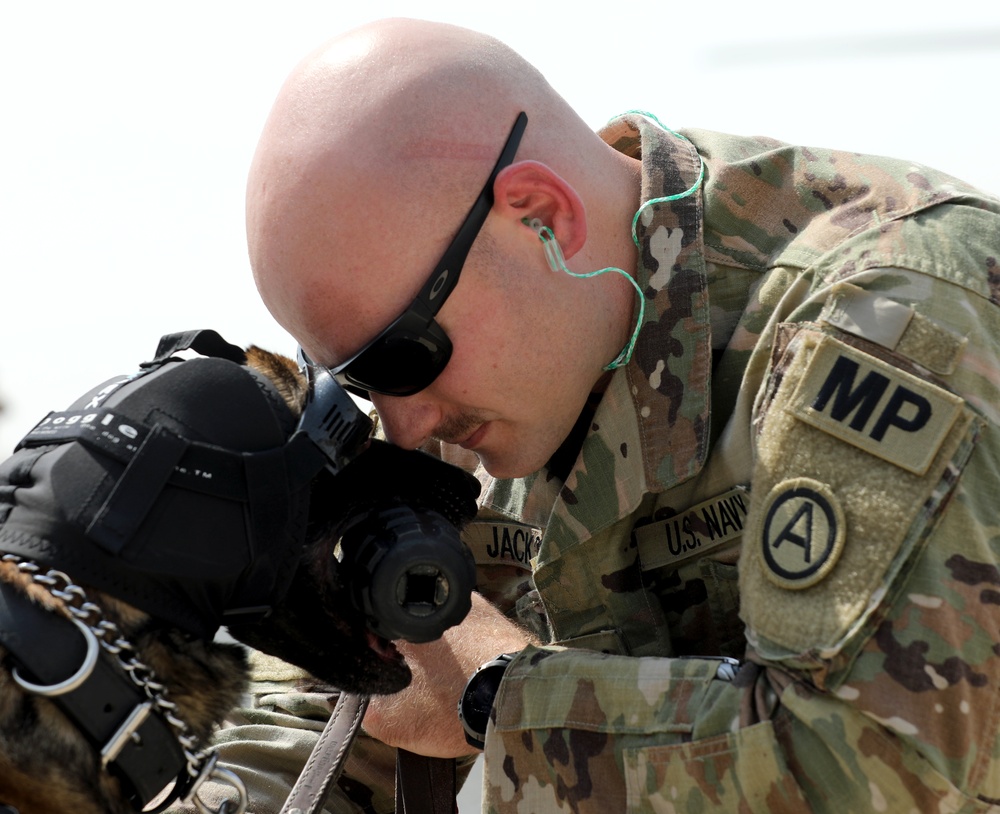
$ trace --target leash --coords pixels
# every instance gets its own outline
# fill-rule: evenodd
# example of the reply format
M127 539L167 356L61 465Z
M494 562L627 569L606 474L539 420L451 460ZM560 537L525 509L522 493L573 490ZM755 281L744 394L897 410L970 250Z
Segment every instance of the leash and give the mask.
M369 701L369 696L341 693L334 710L282 809L280 814L317 814L322 808L330 789L342 772L344 762L358 731Z
M369 702L368 696L342 693L333 712L282 809L280 814L318 814L322 809L330 790L342 772L344 763L359 729ZM396 768L396 814L454 814L456 810L456 769L454 760L428 757L398 749Z
M174 778L178 782L168 801L181 797L194 802L200 814L211 814L198 797L199 786L209 778L234 786L239 798L234 810L227 801L216 814L244 814L248 795L239 777L216 765L217 755L195 755L178 742L176 729L183 724L173 714L163 717L160 707L173 709L158 693L146 690L155 682L138 676L149 669L132 657L124 673L98 654L100 649L110 649L102 636L115 626L100 622L101 639L89 623L97 608L60 572L39 573L36 565L7 554L3 559L12 561L67 604L67 609L74 612L78 601L86 608L68 619L41 608L7 583L0 583L0 641L32 681L13 670L12 679L26 691L53 699L101 753L103 767L114 767L131 788L129 797L138 810ZM368 706L369 697L345 693L340 696L334 710L280 814L318 814L339 775ZM396 814L455 814L456 784L455 760L424 757L401 749L397 751L396 780ZM128 643L115 635L113 648L123 650ZM0 803L0 814L5 814L10 808ZM65 590L56 587L60 581L68 584Z

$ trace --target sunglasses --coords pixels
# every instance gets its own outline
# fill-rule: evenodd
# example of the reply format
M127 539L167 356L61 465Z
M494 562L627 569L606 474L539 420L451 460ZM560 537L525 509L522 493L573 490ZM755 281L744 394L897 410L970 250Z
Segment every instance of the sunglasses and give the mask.
M415 394L430 385L446 367L452 354L452 342L434 318L457 284L464 262L494 203L493 186L500 171L512 162L527 123L527 115L522 111L518 116L490 176L447 249L410 306L386 328L350 358L328 370L346 390L367 399L371 392L393 396L407 396Z

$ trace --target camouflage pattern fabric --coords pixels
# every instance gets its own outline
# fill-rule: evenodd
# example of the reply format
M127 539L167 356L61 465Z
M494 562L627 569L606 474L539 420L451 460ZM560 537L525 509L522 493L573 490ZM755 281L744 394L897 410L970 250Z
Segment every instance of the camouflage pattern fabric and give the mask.
M214 745L221 765L235 772L248 788L248 814L276 814L280 811L319 737L336 703L338 690L321 684L300 669L254 651L251 658L252 682L239 707L229 716L224 726L216 735ZM351 776L342 776L328 798L322 814L394 812L395 751L361 733L354 742L350 760ZM226 782L208 781L200 788L199 799L209 809L217 812L226 801L235 811L236 793ZM168 810L174 814L198 814L199 810L193 801L187 804L177 803Z
M643 164L643 203L634 227L641 250L637 277L647 296L646 318L632 362L613 374L565 481L547 472L502 482L485 476L481 513L467 533L486 597L552 644L518 655L503 680L485 745L484 810L491 812L1000 812L1000 418L1000 202L946 175L903 162L693 130L673 134L645 115L629 115L610 122L601 137ZM329 700L309 693L301 675L277 693L265 681L255 686L256 709L238 713L240 726L221 733L223 758L242 768L258 812L278 811L323 722ZM351 758L330 812L391 811L393 752L366 739ZM719 657L742 660L735 677Z
M612 121L602 134L606 141L643 162L645 201L689 189L704 159L706 178L698 194L644 206L637 222L648 314L633 361L615 375L598 408L574 469L563 484L544 477L488 484L486 509L543 528L534 567L535 604L554 646L529 649L515 660L502 683L486 745L486 810L493 812L619 811L1000 812L1000 505L997 499L1000 337L997 306L1000 203L945 175L901 162L696 131L673 134L642 115ZM746 662L730 681L713 656L734 656ZM748 514L732 499L734 485L750 492Z

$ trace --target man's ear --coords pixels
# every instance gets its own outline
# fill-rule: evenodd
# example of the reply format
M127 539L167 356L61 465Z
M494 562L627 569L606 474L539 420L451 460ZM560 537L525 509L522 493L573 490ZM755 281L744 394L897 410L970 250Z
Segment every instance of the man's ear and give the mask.
M502 217L507 217L518 221L537 218L542 224L552 230L567 260L571 257L586 243L587 225L585 207L580 197L571 185L544 163L532 160L522 160L508 166L498 174L494 184L494 212Z

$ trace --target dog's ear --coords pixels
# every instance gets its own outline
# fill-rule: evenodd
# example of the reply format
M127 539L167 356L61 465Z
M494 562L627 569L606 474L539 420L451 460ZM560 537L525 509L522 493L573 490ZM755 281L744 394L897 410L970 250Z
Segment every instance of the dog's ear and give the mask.
M288 357L265 350L255 345L250 345L246 352L247 364L267 376L272 382L296 417L300 415L306 400L308 385L305 376L301 374L296 363Z

